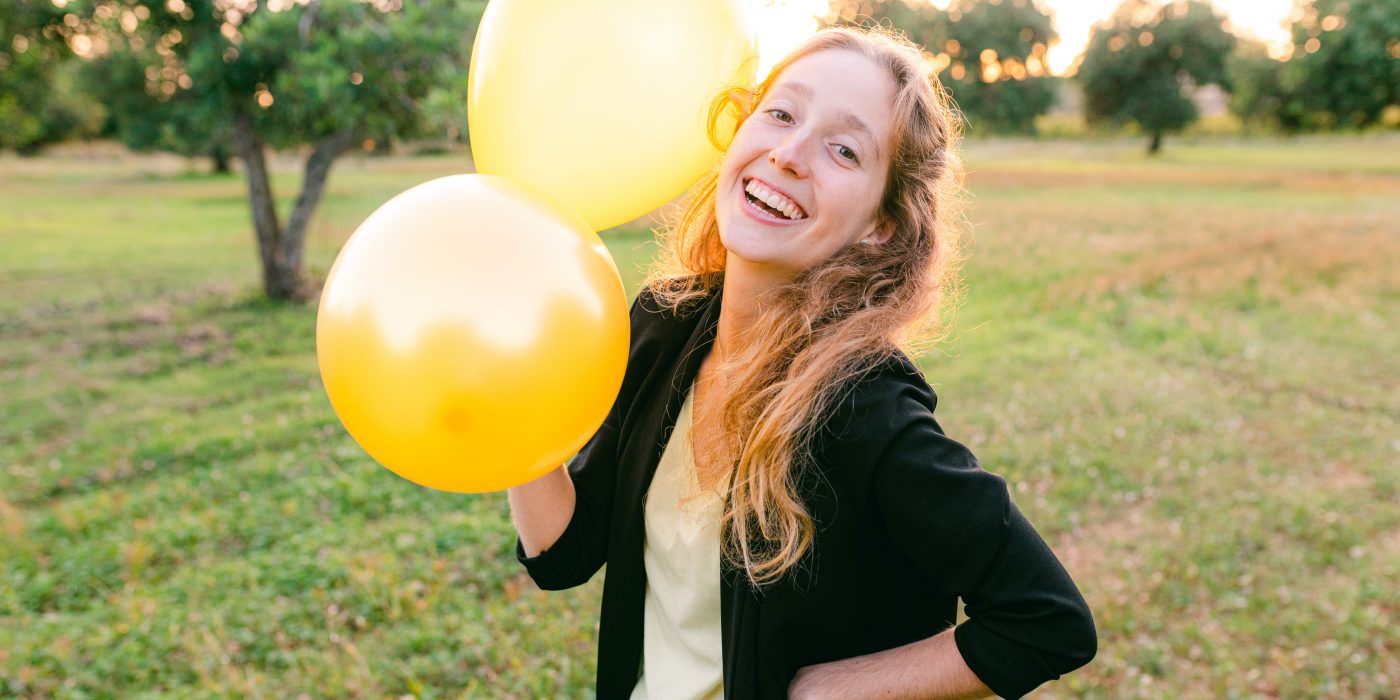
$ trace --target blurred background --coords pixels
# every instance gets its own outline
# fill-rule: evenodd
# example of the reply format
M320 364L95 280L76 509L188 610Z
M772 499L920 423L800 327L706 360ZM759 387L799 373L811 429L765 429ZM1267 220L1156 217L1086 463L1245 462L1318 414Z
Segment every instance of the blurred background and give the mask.
M468 60L485 2L434 0L4 0L0 19L0 697L591 697L601 577L569 593L540 593L518 567L504 493L470 496L421 489L376 465L343 430L321 388L314 351L315 299L336 252L363 219L394 195L429 179L472 170L465 110ZM881 21L909 34L964 115L971 230L962 299L950 338L919 362L938 393L942 426L1012 484L1014 497L1070 569L1094 609L1102 638L1098 660L1040 692L1041 697L1400 697L1400 130L1400 0L1069 1L987 0L825 2L750 0L766 65L821 24ZM601 233L633 295L653 251L657 214Z

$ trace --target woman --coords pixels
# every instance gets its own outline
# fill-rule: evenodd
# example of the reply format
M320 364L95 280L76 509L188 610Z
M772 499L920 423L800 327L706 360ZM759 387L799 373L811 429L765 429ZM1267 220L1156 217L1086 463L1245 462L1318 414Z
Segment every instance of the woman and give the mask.
M544 590L580 586L606 562L599 640L597 693L599 698L809 698L1018 696L1091 660L1097 643L1090 612L1066 571L1012 503L1002 478L982 470L964 446L944 436L933 416L935 395L905 351L937 314L953 277L957 178L955 123L912 44L879 31L844 28L821 31L779 64L753 95L732 91L711 108L711 128L726 109L740 118L719 169L697 187L685 212L664 240L662 260L632 307L632 345L623 385L607 420L569 466L510 491L521 563ZM954 628L960 596L969 619Z

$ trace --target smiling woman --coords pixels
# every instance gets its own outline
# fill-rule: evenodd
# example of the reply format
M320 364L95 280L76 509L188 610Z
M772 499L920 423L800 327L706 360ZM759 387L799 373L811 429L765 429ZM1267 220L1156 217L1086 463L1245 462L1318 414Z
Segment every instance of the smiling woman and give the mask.
M912 43L881 31L834 27L803 42L755 91L732 90L711 105L712 126L727 112L737 117L733 134L712 134L729 145L719 168L702 180L662 241L661 254L631 312L632 342L624 383L605 423L570 465L509 493L520 538L516 555L542 589L576 587L607 563L600 631L597 691L600 698L810 698L1019 696L1093 658L1097 639L1088 607L1059 561L1011 501L1006 484L942 431L933 414L937 398L909 353L937 330L941 304L955 284L959 189L956 121ZM954 627L961 597L969 619Z
M855 241L879 242L888 237L888 226L881 230L876 215L887 182L889 143L892 128L895 87L888 70L857 52L825 49L788 65L764 93L756 112L740 127L724 158L716 184L716 214L721 241L729 254L728 267L746 278L766 278L771 285L784 282ZM786 210L803 213L801 217L788 216ZM765 210L760 201L777 211Z

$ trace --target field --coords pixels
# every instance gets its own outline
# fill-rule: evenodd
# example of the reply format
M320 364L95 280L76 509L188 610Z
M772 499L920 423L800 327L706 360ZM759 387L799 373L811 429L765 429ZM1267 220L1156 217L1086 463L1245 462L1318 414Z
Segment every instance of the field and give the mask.
M1013 485L1014 497L1076 577L1100 624L1100 654L1090 666L1044 688L1039 697L1396 697L1400 683L1400 224L1400 139L1169 143L1159 160L1144 160L1138 143L981 141L966 148L975 232L965 268L966 292L951 338L920 361L940 396L940 422ZM0 697L591 697L600 580L559 595L538 592L513 559L514 536L504 495L459 496L418 488L374 464L342 430L320 386L314 355L315 306L260 301L251 223L240 178L189 173L182 161L102 151L25 160L0 156L0 690ZM369 212L410 185L468 168L463 156L351 158L337 164L308 242L309 269L323 276L343 241ZM653 247L645 224L604 234L633 293ZM274 184L287 207L300 174L293 160L280 160Z

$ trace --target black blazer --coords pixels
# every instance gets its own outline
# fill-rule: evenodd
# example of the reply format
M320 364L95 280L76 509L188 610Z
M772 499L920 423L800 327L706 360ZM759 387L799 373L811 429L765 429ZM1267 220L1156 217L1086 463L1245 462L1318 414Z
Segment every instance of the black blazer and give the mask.
M983 471L966 447L946 437L933 417L936 396L916 366L901 353L853 386L813 445L817 468L799 487L817 525L814 544L800 568L775 585L755 592L742 573L722 564L720 588L725 700L784 698L791 679L804 666L872 653L930 637L954 625L960 596L968 618L954 632L957 646L972 671L998 695L1015 698L1088 662L1096 652L1096 635L1090 611L1070 577L1035 530L1012 503L1002 477ZM661 311L651 293L643 290L631 307L631 347L621 391L603 424L569 465L577 496L574 515L555 545L531 559L517 541L517 557L541 589L556 590L582 585L607 563L600 619L597 692L599 699L628 698L641 671L646 574L643 562L643 499L690 386L715 336L722 294L718 291L682 314Z

